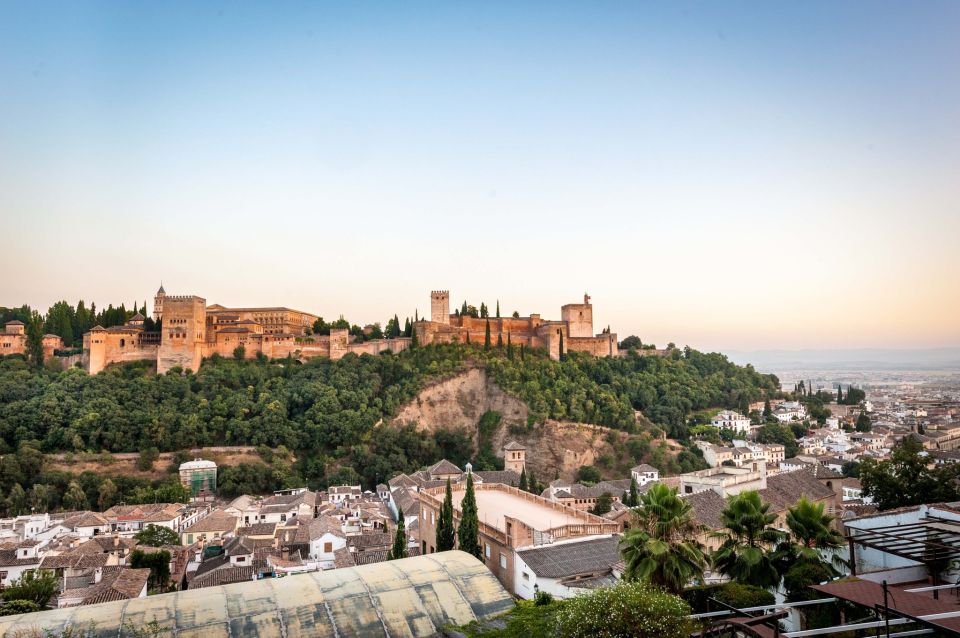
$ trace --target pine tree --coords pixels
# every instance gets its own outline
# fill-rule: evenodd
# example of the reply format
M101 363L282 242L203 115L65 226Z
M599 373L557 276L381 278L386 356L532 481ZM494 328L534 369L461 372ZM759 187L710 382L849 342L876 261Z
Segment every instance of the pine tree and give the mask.
M499 300L497 300L496 305L496 318L500 318L500 311Z
M518 488L523 491L528 491L528 483L526 473L524 468L520 473Z
M436 531L437 551L446 551L454 549L455 545L455 530L453 516L452 493L450 478L447 478L445 497L440 510L438 523Z
M482 551L479 542L479 522L472 473L469 473L467 478L465 495L461 503L461 520L457 535L459 549L468 553L483 561Z
M490 350L491 346L491 338L490 323L488 318L485 325L484 350Z
M394 560L408 557L407 550L407 542L405 530L404 516L402 510L398 510L398 520L396 533L393 545L388 555L387 560Z

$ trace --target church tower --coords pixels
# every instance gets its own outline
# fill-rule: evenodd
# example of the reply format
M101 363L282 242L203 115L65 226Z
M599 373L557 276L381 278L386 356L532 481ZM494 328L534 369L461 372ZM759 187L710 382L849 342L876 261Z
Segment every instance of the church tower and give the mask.
M525 447L513 441L511 441L503 446L505 470L511 470L520 475L525 469Z
M162 318L163 302L166 295L162 283L154 298L153 317L154 322L158 321Z

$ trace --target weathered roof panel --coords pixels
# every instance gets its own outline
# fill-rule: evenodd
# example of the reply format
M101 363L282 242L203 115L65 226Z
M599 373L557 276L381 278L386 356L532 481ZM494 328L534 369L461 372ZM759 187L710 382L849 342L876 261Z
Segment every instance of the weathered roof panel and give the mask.
M59 633L68 625L90 631L91 636L125 636L155 620L161 628L160 635L217 637L222 636L323 636L383 635L430 636L446 624L464 624L503 613L512 608L513 600L483 563L465 553L453 551L375 564L179 592L128 600L0 618L0 635L14 635L19 629Z

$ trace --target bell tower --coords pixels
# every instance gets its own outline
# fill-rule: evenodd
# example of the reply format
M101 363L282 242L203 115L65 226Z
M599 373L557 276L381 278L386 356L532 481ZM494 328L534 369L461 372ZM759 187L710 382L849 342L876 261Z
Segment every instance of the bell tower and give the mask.
M525 468L525 447L514 441L511 441L503 446L504 458L504 462L505 470L511 470L519 474L523 472Z

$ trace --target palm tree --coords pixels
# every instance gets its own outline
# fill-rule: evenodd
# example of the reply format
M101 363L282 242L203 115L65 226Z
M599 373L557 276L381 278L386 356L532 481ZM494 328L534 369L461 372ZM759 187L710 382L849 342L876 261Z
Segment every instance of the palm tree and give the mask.
M629 580L647 580L674 593L680 593L691 581L701 581L707 562L702 545L694 538L703 528L693 520L691 505L679 497L677 491L657 482L640 499L640 505L635 511L635 526L627 531L620 543L620 548L625 564L624 579Z
M736 581L766 588L775 586L780 579L777 561L770 549L784 537L784 533L771 527L777 516L768 512L769 504L763 503L756 491L745 491L728 499L727 506L720 515L726 529L715 533L716 537L724 539L720 547L713 554L713 563L718 570Z
M795 565L805 563L833 576L840 575L840 568L847 564L837 552L844 544L844 536L832 527L833 516L825 512L824 504L811 502L803 496L799 501L788 510L786 520L790 533L778 546L775 559L781 574L786 574L789 569Z

